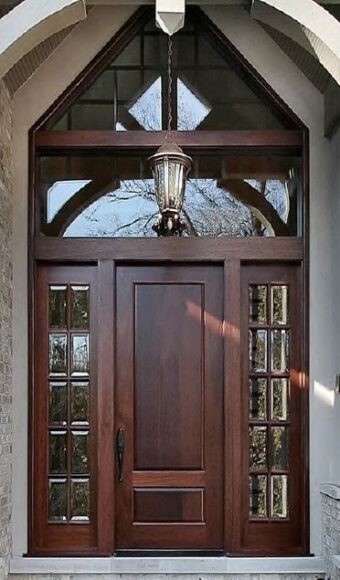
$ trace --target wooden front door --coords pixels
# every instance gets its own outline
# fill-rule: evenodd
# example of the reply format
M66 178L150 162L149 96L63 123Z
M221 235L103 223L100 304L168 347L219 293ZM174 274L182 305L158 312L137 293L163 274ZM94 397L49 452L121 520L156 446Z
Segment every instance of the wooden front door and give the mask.
M165 265L161 266L118 266L116 281L116 382L115 409L116 441L116 549L146 549L223 550L223 340L222 331L223 309L223 267L203 265Z

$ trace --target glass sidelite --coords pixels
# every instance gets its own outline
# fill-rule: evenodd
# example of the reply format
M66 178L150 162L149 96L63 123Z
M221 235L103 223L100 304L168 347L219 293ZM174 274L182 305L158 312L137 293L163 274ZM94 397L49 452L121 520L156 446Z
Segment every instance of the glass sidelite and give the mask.
M250 504L249 508L249 513L251 517L259 518L263 518L267 516L267 475L251 475L249 479Z
M252 419L264 420L267 419L267 378L253 378L249 380L250 389L249 404L250 402L249 413L249 417Z
M248 323L249 327L249 475L249 518L287 519L289 515L289 403L290 367L289 290L288 285L269 284L249 285Z
M267 330L260 329L262 330L249 330L249 356L250 368L252 372L257 373L263 373L267 372L267 350L268 334Z
M49 432L48 517L50 522L66 523L71 521L85 523L90 521L91 474L90 463L90 443L91 433L90 410L90 285L72 285L55 285L49 287L49 348L48 369L50 377L47 387L49 391Z

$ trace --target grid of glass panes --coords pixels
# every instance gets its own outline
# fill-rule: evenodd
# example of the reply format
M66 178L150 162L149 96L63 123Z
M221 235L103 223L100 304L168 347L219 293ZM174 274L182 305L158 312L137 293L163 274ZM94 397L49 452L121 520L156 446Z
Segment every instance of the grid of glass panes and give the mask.
M290 378L290 350L289 289L287 285L277 284L249 285L249 462L249 514L251 519L287 519L289 515L289 402Z
M89 332L90 308L90 290L88 285L61 284L49 286L49 334L48 379L49 401L49 433L48 518L50 522L88 522L90 518L90 358L90 336Z
M154 17L144 27L94 80L91 84L56 122L54 118L47 128L54 130L113 130L118 131L135 130L158 131L167 127L167 97L168 93L167 78L167 36L156 27ZM173 129L190 131L194 130L281 129L283 124L274 114L266 102L258 96L240 73L236 72L229 61L231 57L224 59L191 21L188 13L185 26L173 38L172 64L173 78L172 105Z

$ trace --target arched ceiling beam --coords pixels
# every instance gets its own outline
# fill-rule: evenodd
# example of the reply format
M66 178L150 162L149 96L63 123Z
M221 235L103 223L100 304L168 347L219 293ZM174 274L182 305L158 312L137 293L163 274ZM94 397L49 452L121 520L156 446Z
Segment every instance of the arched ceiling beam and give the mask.
M12 9L10 12L0 19L0 79L27 53L40 43L53 34L77 22L86 18L86 9L85 0L24 0L21 4Z
M328 12L313 0L261 0L254 0L252 4L251 13L254 18L261 20L276 28L297 42L317 58L320 62L340 86L340 23ZM300 25L300 31L294 25L294 21ZM292 21L293 26L290 27L287 17Z

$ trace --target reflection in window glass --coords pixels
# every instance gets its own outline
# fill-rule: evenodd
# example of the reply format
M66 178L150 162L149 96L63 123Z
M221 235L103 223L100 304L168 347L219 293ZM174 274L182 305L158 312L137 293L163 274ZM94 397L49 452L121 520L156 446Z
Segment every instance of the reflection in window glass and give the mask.
M90 156L85 155L77 157L61 158L52 156L41 158L40 170L41 180L41 208L42 230L45 235L71 237L156 237L152 227L158 213L154 190L154 184L148 164L148 155L141 157L128 156L110 157L104 155ZM255 236L264 237L297 235L297 219L298 195L296 187L290 188L290 174L299 172L299 160L291 157L269 157L265 156L239 157L226 156L222 152L218 155L194 155L194 166L187 183L183 212L187 227L184 236L245 237Z
M248 82L233 55L227 53L223 59L210 42L190 21L190 12L188 12L185 27L173 36L173 97L172 102L173 130L230 130L279 129L284 127L281 120L258 91ZM153 18L106 67L80 95L72 105L62 111L58 119L53 121L46 129L59 130L140 130L153 131L167 128L167 119L164 113L167 109L168 82L167 75L167 39L163 32L155 28Z
M65 203L71 199L74 195L76 193L90 182L86 180L72 180L68 181L58 181L53 184L48 190L47 195L47 222L49 223L55 216Z

